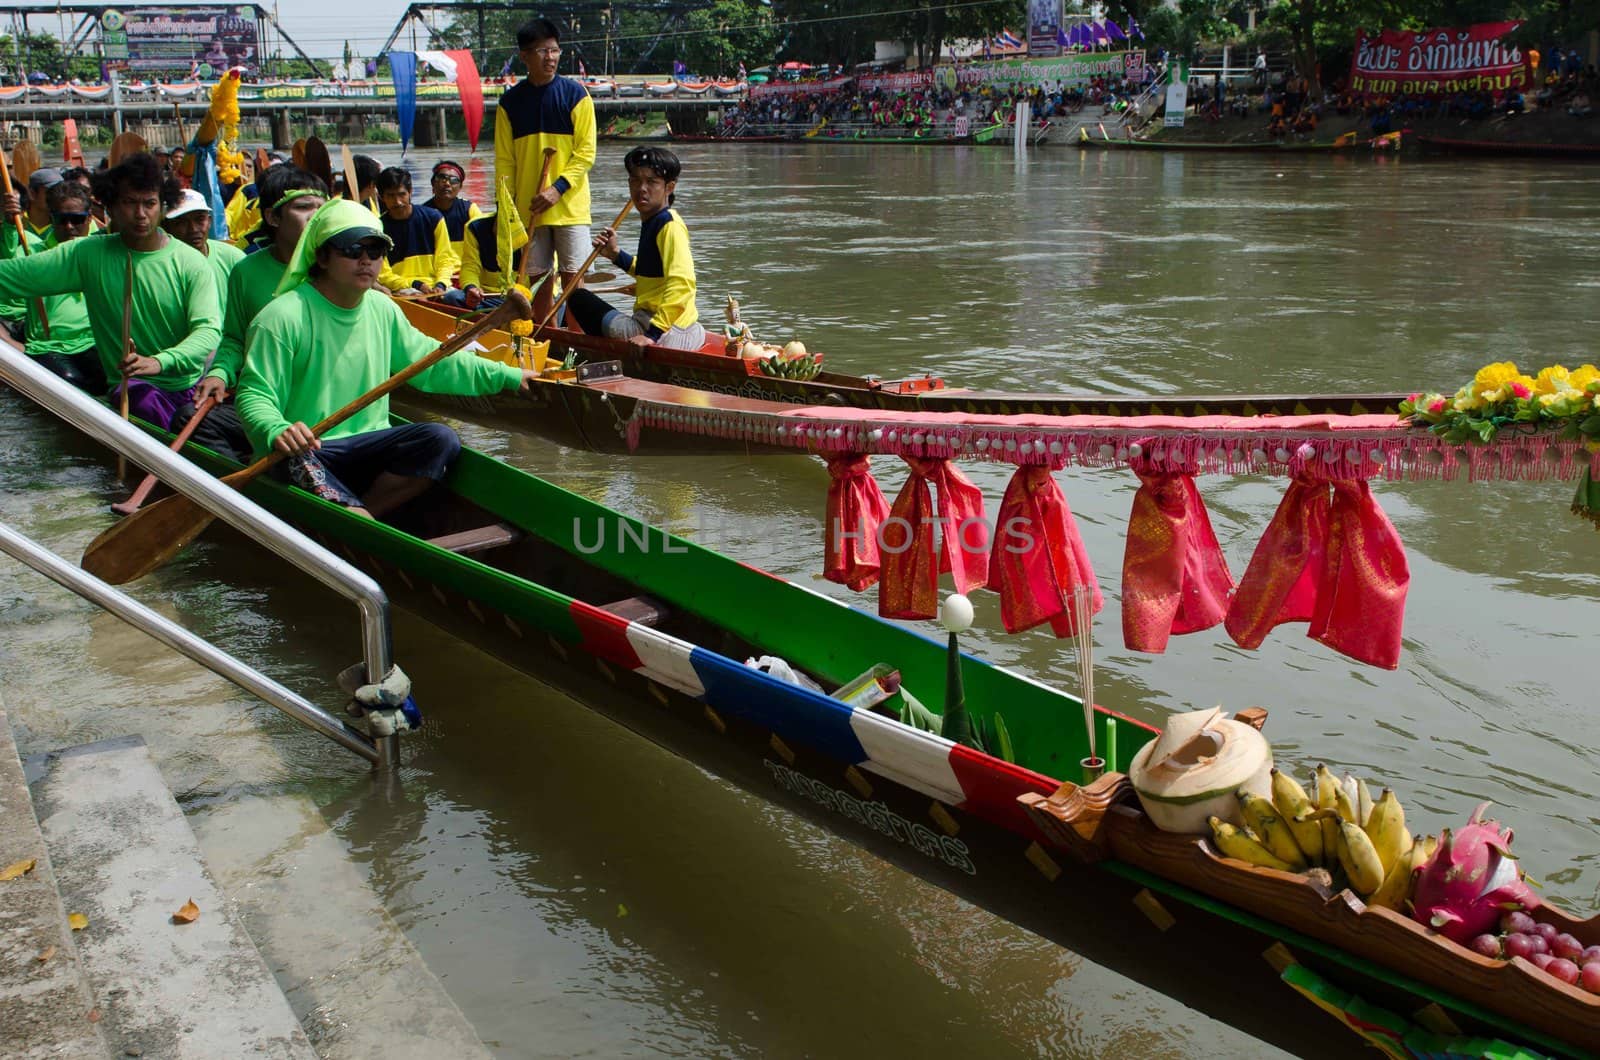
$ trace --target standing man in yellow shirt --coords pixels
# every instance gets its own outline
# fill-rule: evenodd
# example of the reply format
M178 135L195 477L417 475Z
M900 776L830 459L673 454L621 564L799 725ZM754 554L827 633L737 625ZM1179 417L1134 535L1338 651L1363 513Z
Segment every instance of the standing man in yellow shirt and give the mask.
M594 105L585 88L575 79L557 76L561 53L558 29L548 19L534 19L519 27L517 37L519 53L529 76L506 91L498 103L495 128L496 180L508 178L517 207L530 234L528 267L534 275L551 269L553 257L558 259L563 290L577 287L581 280L577 270L591 249L588 173L597 155ZM549 312L552 299L550 286L543 283L533 299L535 319L541 320ZM546 148L554 148L547 189L537 191Z

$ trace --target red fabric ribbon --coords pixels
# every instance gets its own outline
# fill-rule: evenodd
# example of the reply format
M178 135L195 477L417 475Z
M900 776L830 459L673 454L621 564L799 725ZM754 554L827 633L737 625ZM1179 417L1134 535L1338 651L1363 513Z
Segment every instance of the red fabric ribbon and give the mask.
M879 597L879 614L886 618L927 619L937 617L938 574L951 571L958 593L985 584L988 577L988 532L981 493L948 459L905 458L912 471L882 527L882 580ZM942 546L937 561L934 555L933 524L940 524ZM938 488L937 516L929 492L930 483Z
M1048 621L1057 637L1077 636L1076 619L1072 607L1073 588L1085 584L1093 587L1092 612L1099 613L1104 603L1084 545L1062 491L1046 466L1020 466L1008 485L997 519L988 586L1000 595L1002 621L1007 633L1017 633Z
M1377 504L1366 480L1319 480L1303 473L1296 475L1255 552L1236 593L1226 619L1226 630L1240 646L1254 650L1276 624L1295 621L1310 621L1308 635L1357 660L1392 670L1398 663L1409 570L1398 534Z
M1164 653L1170 636L1211 628L1224 620L1235 584L1191 474L1138 471L1142 484L1135 496L1130 517L1123 568L1122 620L1125 643L1130 649L1152 653Z
M859 453L842 453L826 456L830 480L827 496L825 535L825 578L859 592L877 582L880 575L881 558L879 540L882 523L889 512L889 506L871 473L869 456Z
M1405 603L1409 585L1409 567L1398 532L1377 503L1366 480L1335 480L1326 568L1307 635L1354 659L1391 670L1398 667Z

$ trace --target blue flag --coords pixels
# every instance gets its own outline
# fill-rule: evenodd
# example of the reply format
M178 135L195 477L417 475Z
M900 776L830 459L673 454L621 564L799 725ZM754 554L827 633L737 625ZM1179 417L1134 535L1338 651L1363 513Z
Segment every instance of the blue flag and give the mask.
M402 155L406 150L413 133L416 111L416 89L417 55L412 51L389 51L388 56L395 88L399 128L402 139Z

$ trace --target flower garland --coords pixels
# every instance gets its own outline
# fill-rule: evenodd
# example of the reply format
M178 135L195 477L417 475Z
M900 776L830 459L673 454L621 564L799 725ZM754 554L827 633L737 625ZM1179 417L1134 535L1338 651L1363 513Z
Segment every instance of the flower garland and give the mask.
M1544 368L1534 378L1520 372L1512 361L1491 363L1478 371L1472 381L1448 397L1438 393L1414 393L1400 404L1400 413L1450 442L1490 443L1504 429L1552 430L1560 440L1580 441L1590 453L1600 452L1600 368L1588 363L1572 371L1558 364ZM1573 512L1600 527L1600 483L1586 467L1571 506Z
M238 100L240 73L235 69L227 72L212 90L209 109L209 114L218 127L217 144L218 178L224 183L231 183L240 179L245 156L237 149L238 129L241 115Z

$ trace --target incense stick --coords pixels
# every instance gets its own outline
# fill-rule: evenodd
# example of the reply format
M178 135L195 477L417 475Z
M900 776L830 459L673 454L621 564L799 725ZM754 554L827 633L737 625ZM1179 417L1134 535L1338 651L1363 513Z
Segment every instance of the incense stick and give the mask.
M1080 584L1074 587L1072 593L1072 603L1076 624L1076 648L1082 703L1091 760L1096 758L1096 736L1093 721L1094 693L1093 646L1093 589L1090 585Z

